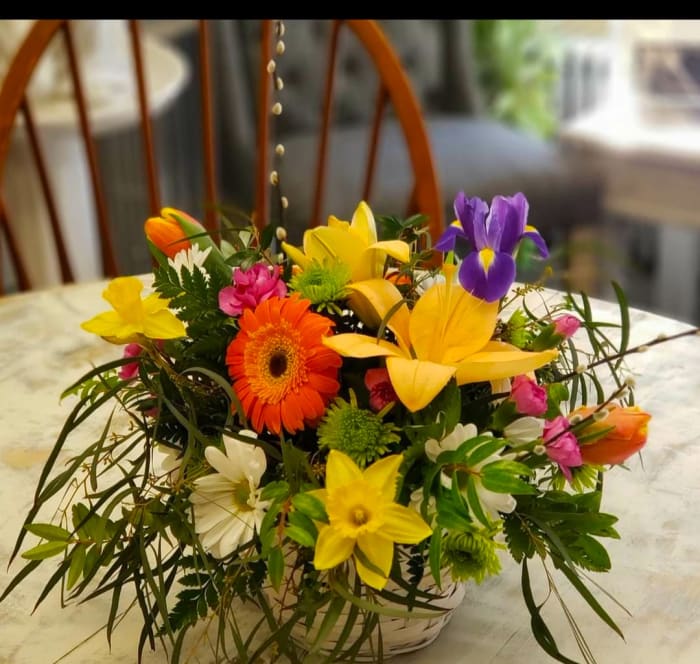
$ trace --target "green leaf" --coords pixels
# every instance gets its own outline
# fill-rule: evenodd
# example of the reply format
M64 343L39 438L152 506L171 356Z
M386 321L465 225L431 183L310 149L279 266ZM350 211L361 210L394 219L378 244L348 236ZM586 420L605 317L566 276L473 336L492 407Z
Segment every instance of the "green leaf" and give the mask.
M298 526L292 525L286 526L285 532L286 536L305 547L313 548L315 544L315 539L308 531Z
M69 591L81 577L86 557L86 547L83 543L75 546L71 554L71 560L66 585L66 587Z
M450 530L467 531L473 529L473 524L467 515L458 511L449 500L444 497L438 501L438 508L437 521L439 525Z
M620 318L621 336L618 351L623 354L627 349L629 344L630 324L629 307L627 299L623 289L621 287L617 282L613 281L612 284L620 309ZM619 359L616 365L616 369L619 367L622 358Z
M313 521L303 513L296 511L288 513L288 520L289 524L302 529L308 532L313 537L314 541L316 540L318 533L317 529Z
M286 498L289 493L289 486L287 482L283 481L269 482L262 490L261 495L261 500L281 500Z
M442 529L440 526L436 526L431 537L429 551L429 564L432 576L436 583L437 587L441 589L441 561L442 539Z
M600 572L607 571L611 568L611 561L608 553L604 546L597 540L593 537L589 535L583 534L575 541L575 546L581 548L585 555L584 561L587 568ZM578 560L579 565L583 562Z
M315 639L309 652L312 655L320 650L341 615L346 602L342 597L334 597L327 608Z
M541 606L536 605L532 591L527 563L527 559L523 559L522 566L521 583L521 587L526 606L531 616L531 629L534 636L538 643L546 653L556 660L565 664L578 664L575 660L571 660L562 654L557 647L556 642L540 613Z
M328 517L323 502L313 495L306 493L301 493L295 495L292 499L292 504L294 508L312 519L326 523L328 522Z
M278 547L274 547L270 549L268 557L268 573L272 584L275 590L279 590L283 576L285 563L282 549Z
M50 541L67 541L70 537L70 533L63 528L52 524L34 523L30 524L25 524L25 529L37 536Z
M590 590L585 586L574 569L565 564L561 564L556 566L567 578L583 598L600 618L624 640L624 636L621 630L610 616L592 594Z
M43 560L52 557L61 553L68 547L68 541L49 541L36 546L26 551L21 554L22 558L30 560Z
M533 486L518 477L509 469L502 469L498 467L491 468L489 463L489 465L481 469L482 476L481 481L484 487L489 490L499 493L520 494L532 494L537 493L537 489ZM499 464L503 462L493 462Z
M488 527L490 525L490 521L484 512L476 488L476 483L474 478L471 474L467 476L467 498L470 508L476 519L482 523L483 525Z
M464 464L470 467L473 467L487 458L501 450L504 446L504 441L500 439L494 440L490 437L486 438L482 436L482 440L466 458Z

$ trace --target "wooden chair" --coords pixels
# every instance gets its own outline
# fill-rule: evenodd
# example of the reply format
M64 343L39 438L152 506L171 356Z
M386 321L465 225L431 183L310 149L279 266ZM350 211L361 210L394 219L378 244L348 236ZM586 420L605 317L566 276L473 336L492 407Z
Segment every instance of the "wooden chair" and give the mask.
M15 55L0 89L0 186L3 182L11 137L17 118L21 117L35 162L60 268L63 283L74 281L74 272L70 264L59 212L49 179L49 165L44 158L35 119L25 93L41 57L55 38L61 37L66 51L87 163L100 239L104 275L113 276L119 273L107 208L100 178L98 161L70 20L42 20L35 23ZM324 192L324 180L332 116L335 61L340 31L344 26L356 35L376 66L380 82L371 134L363 191L357 196L370 200L379 140L387 105L392 104L406 142L415 182L409 208L429 215L431 235L436 238L443 228L443 211L433 159L419 105L397 57L377 24L366 20L335 20L332 25L329 48L321 132L315 180L314 207L310 225L318 224ZM260 84L257 117L257 160L255 182L255 209L251 215L260 229L269 219L271 145L270 110L275 77L266 70L276 44L275 22L266 19L262 24L262 37L260 45ZM205 226L212 232L217 231L217 186L210 58L210 38L206 21L198 21L199 55L204 190L206 198ZM138 95L139 121L142 138L149 206L143 215L158 214L162 203L160 196L157 164L144 68L144 52L139 21L129 20L130 41ZM23 290L33 287L26 268L27 255L22 257L0 188L0 242L4 236L19 288ZM0 265L0 293L3 293L2 273Z

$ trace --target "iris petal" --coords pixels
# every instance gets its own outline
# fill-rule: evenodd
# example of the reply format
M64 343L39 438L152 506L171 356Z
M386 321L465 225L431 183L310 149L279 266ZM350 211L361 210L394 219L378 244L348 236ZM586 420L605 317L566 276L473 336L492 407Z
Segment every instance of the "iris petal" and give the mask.
M463 261L459 270L459 280L463 288L474 296L490 302L498 300L507 293L515 278L516 272L515 260L510 254L502 252L496 252L490 261L486 272L478 252L471 252Z
M513 253L525 230L529 206L527 199L520 192L511 197L498 196L494 198L491 208L491 213L500 217L501 233L498 246L494 248L509 254Z

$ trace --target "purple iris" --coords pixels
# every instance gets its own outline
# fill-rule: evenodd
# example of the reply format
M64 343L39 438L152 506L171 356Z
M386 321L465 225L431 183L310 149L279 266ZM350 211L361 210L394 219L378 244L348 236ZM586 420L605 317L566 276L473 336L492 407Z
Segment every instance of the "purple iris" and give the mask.
M466 239L470 244L470 252L463 260L459 270L459 279L462 286L473 295L489 302L496 301L506 294L515 279L516 269L514 254L523 237L532 238L542 258L548 257L548 249L542 237L535 228L526 224L529 206L526 197L520 192L511 197L495 196L492 201L490 210L485 202L477 197L469 198L461 191L455 199L454 207L459 223L452 224L435 244L435 248L441 251L453 251L458 238Z

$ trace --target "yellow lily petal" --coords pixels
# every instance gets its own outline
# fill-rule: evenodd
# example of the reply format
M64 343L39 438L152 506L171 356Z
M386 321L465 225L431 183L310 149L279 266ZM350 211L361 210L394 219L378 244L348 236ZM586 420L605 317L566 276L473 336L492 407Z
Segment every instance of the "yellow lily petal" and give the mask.
M333 336L323 337L323 343L343 356L348 357L361 358L391 356L401 356L401 350L396 346L385 340L378 340L367 335L352 333L346 333Z
M550 362L555 359L558 353L555 349L538 352L528 352L520 350L508 343L492 341L485 345L483 350L470 356L457 365L457 381L460 385L472 382L489 381L525 374Z
M337 260L349 266L351 271L354 272L355 266L362 261L366 245L358 238L337 228L318 227L304 232L304 252L308 258L317 260L321 264L327 259Z
M384 507L382 511L382 516L384 523L382 530L382 534L394 541L399 543L412 544L418 543L427 537L431 536L432 530L417 511L399 504L394 503Z
M360 239L365 247L377 242L377 234L374 216L369 206L365 201L361 201L358 205L353 215L349 228L350 233Z
M349 289L352 293L350 303L363 321L376 329L389 312L402 301L403 297L395 285L385 279L371 279L348 285ZM410 314L407 306L405 303L394 310L388 322L389 329L395 334L400 345L404 352L408 352L409 342L409 324ZM368 306L374 314L374 326L361 315L355 308L354 304L364 311Z
M393 559L394 549L393 543L389 540L376 533L364 533L358 537L357 543L360 549L370 563L378 568L383 572L383 576L365 566L360 560L358 556L354 557L355 562L358 573L362 581L368 585L381 590L386 584L388 576L390 572Z
M413 413L429 404L445 386L457 370L454 366L398 357L387 357L386 364L392 385L402 403Z
M312 260L305 255L301 250L283 241L281 245L284 251L292 261L303 269L308 268L312 261Z
M329 569L335 567L348 559L352 554L355 544L355 540L344 536L337 530L328 525L321 525L316 543L314 559L313 563L316 569Z
M144 319L143 326L143 335L151 339L173 339L186 336L186 329L184 325L173 313L166 309L149 315Z
M326 471L326 490L332 492L337 488L362 479L362 472L350 457L341 452L332 449L328 455Z
M367 482L378 489L383 499L387 501L393 501L395 497L396 493L398 474L399 468L403 460L403 455L390 455L375 462L364 471L363 476Z
M348 232L350 227L350 223L339 219L334 215L329 215L327 222L327 226L333 228L337 228L342 230Z
M399 261L404 263L410 261L410 247L406 242L399 240L390 240L386 241L380 241L370 245L367 249L374 250L380 250Z
M435 362L450 364L459 362L469 355L481 350L493 335L498 313L498 302L488 303L469 294L458 284L453 283L449 274L450 281L433 285L417 302L411 314L409 332L412 345L418 358Z

